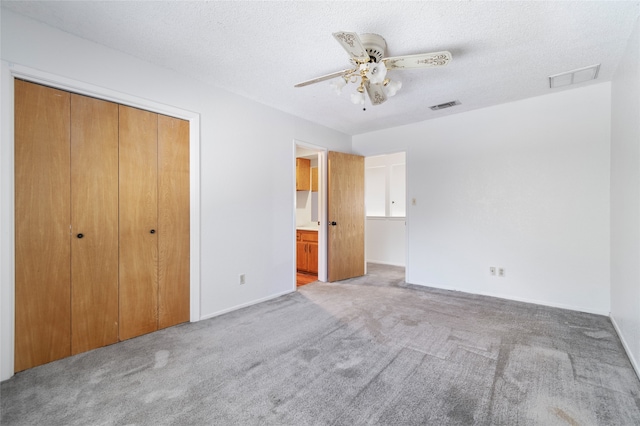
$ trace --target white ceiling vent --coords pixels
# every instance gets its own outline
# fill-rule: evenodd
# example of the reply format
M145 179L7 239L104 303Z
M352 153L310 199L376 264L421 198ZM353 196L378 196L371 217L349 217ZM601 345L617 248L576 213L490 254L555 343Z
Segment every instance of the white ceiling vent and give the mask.
M550 88L555 88L580 83L591 80L596 79L599 72L600 64L590 66L554 75L549 76L549 80Z
M430 109L435 111L438 110L447 108L462 104L457 100L453 101L437 105L431 106Z

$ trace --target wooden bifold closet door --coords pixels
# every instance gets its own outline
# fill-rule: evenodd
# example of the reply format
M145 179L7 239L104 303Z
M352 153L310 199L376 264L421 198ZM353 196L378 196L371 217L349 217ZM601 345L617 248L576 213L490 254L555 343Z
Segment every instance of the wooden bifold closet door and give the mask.
M120 113L120 256L120 310L121 314L120 331L120 339L126 339L157 330L158 318L157 313L158 305L157 264L158 260L157 237L157 215L158 211L157 196L157 114L135 108L120 106Z
M71 94L71 287L71 353L75 354L118 342L118 104L75 94Z
M188 125L186 121L121 105L120 112L120 340L126 339L188 321L189 314L189 174Z
M15 307L15 372L189 320L189 127L186 121L15 79L15 246L16 250Z
M164 115L158 115L158 227L162 232L158 234L158 253L159 257L158 274L158 311L159 315L158 328L165 328L190 320L190 270L190 241L189 234L190 230L189 153L189 122Z
M70 93L31 84L15 80L15 306L15 372L71 355L70 318L70 200Z

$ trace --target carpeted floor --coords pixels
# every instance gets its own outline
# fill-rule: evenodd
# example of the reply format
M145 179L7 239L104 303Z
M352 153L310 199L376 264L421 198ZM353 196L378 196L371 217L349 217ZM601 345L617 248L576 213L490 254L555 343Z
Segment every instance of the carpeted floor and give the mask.
M403 284L404 269L370 264L368 276L332 284L317 282L303 286L295 293L198 323L185 324L22 372L1 384L1 425L365 425L640 425L640 384L607 317Z

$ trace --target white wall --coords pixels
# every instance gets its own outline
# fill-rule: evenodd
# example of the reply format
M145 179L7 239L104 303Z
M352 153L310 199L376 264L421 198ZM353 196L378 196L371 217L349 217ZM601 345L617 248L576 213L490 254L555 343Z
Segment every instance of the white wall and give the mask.
M405 218L391 217L367 217L366 222L365 239L366 245L365 249L366 261L375 263L402 266L406 266L406 233Z
M311 222L312 211L311 210L312 202L311 202L312 191L296 191L296 227L304 226L308 226Z
M638 375L640 376L640 69L639 65L640 39L639 27L637 22L629 42L623 60L619 65L612 83L611 189L611 317Z
M11 248L13 235L12 212L12 108L11 79L7 76L10 65L16 64L53 74L70 80L97 86L135 97L199 113L201 126L200 157L201 168L200 181L201 317L207 317L291 291L295 288L294 241L294 201L291 195L294 188L294 139L339 151L350 152L352 137L292 116L120 53L3 10L2 15L2 154L2 201L0 215L2 219L1 291L0 379L7 379L13 373L13 260ZM246 285L238 286L239 273L246 273Z
M407 261L407 281L411 283L520 300L603 314L609 314L610 300L609 269L610 83L602 83L543 96L353 137L353 151L365 156L402 150L407 151L407 200L416 199L416 206L409 204L407 212L408 254ZM506 278L490 276L489 266L506 267Z

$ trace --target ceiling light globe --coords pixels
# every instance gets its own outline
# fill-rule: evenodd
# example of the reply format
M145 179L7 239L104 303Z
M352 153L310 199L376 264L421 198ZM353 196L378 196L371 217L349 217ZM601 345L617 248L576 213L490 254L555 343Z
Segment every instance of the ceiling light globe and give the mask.
M357 93L351 94L351 99L352 103L357 104L364 104L364 94L359 92L355 92Z
M397 80L393 80L388 83L384 88L386 95L390 97L395 95L397 92L402 86L402 82Z
M385 79L387 71L386 66L383 61L380 63L371 63L367 72L366 76L372 84L382 84Z
M337 79L330 82L330 85L337 95L341 95L342 90L346 84L346 81L342 78L338 79Z

